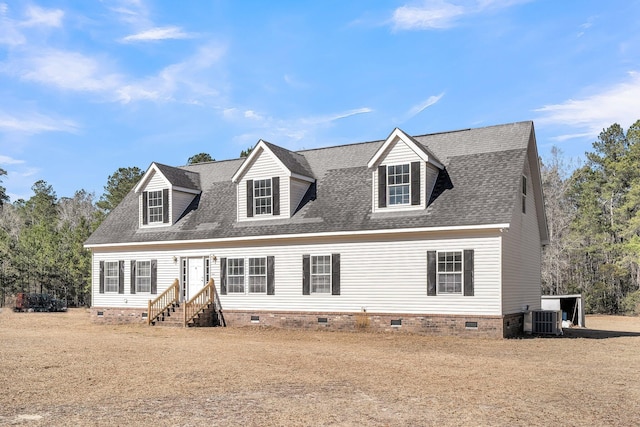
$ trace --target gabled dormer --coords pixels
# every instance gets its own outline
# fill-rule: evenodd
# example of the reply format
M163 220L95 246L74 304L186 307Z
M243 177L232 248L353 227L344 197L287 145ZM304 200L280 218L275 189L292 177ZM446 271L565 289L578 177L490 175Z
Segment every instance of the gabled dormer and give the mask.
M232 181L236 184L237 202L237 221L265 220L283 218L289 218L294 214L309 188L316 181L306 159L302 155L260 140L233 176Z
M139 228L170 226L179 219L196 196L201 193L199 176L197 173L156 163L152 163L143 177L134 189L139 198Z
M373 196L372 205L373 212L385 212L403 210L417 210L426 208L440 170L445 169L442 164L428 149L397 127L389 136L373 156L367 165L372 174L372 192Z

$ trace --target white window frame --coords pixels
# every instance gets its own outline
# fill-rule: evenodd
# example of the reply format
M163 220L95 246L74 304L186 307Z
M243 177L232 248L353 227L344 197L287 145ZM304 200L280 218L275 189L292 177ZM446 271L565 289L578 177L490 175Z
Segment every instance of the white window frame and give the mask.
M247 280L246 279L247 284L246 289L249 294L267 294L267 257L251 257L247 259L247 264L248 268L246 268ZM256 285L260 287L260 290L255 290ZM251 265L258 262L262 265ZM256 268L260 270L256 272ZM256 284L255 282L262 282Z
M387 165L387 178L386 176L387 184L387 206L406 206L411 204L411 167L410 163ZM392 195L392 191L396 191L398 189L402 189L401 193ZM399 176L402 182L398 183L396 182ZM399 174L398 172L398 168L402 168ZM404 181L405 174L407 182ZM406 193L403 191L406 186ZM396 200L400 197L400 201ZM394 182L392 183L392 178Z
M136 261L135 282L135 287L136 293L151 293L151 260L147 261ZM148 275L141 275L142 268L141 268L143 264L148 265ZM144 285L148 285L148 290L142 289L143 283L148 280L148 282Z
M253 207L255 216L268 215L272 215L273 209L273 184L271 178L264 179L258 179L253 181Z
M245 275L246 270L245 267L245 258L227 258L226 264L227 272L227 294L245 294L246 290ZM240 287L241 287L241 290L234 290Z
M436 256L436 284L437 294L448 295L462 295L464 290L464 250L447 250L445 251L437 251ZM460 286L459 290L448 290L447 288L441 289L441 286L447 286L447 284L440 281L446 277L450 277L454 278L454 284ZM446 260L447 254L451 254L454 258L450 262L447 258ZM441 271L441 263L443 263L445 271ZM441 262L441 255L445 256L445 260ZM455 255L459 255L459 261L455 259ZM460 270L455 270L457 265ZM459 279L456 284L455 278Z
M310 294L332 294L332 256L330 255L310 255ZM318 264L319 259L323 261L321 265ZM323 267L321 272L318 272L320 266ZM322 281L325 283L319 284L318 282ZM324 262L328 259L328 263ZM320 286L322 290L318 290Z
M147 220L148 224L154 224L163 223L163 203L166 203L163 199L163 190L159 190L155 191L147 191Z
M104 289L105 293L119 293L119 276L120 272L119 261L105 261L104 266ZM114 272L115 270L115 275L109 274Z

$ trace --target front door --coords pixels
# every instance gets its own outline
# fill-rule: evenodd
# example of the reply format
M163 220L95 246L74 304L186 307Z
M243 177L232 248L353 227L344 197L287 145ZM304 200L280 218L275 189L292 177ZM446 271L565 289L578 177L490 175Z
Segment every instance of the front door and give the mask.
M188 301L199 292L205 285L205 278L204 259L201 257L197 258L187 258L187 282L185 286L186 294L185 296Z

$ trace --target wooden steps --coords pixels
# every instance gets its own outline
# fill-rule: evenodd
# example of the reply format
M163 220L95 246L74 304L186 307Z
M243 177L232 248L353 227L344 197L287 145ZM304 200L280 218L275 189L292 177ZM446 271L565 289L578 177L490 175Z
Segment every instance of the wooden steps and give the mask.
M172 307L168 308L159 316L157 320L151 323L153 326L180 327L184 326L184 307L180 304L174 304ZM223 326L222 315L215 309L214 304L211 304L201 312L185 326L190 327L208 327Z

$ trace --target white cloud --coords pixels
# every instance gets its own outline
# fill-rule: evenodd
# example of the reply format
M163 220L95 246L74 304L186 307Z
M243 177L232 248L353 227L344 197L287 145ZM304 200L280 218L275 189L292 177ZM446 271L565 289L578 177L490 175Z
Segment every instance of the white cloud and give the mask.
M254 120L260 121L264 119L265 118L252 110L246 110L244 114L244 117L249 119Z
M122 0L120 1L114 1L115 6L108 8L113 12L114 12L119 20L124 23L139 28L148 28L152 26L148 16L149 14L148 10L144 4L140 1L134 0Z
M19 164L23 164L24 162L24 160L13 159L13 158L7 156L1 155L0 156L0 164L9 165Z
M25 55L14 60L10 63L0 66L0 70L16 76L23 80L56 87L60 89L83 92L100 92L114 89L121 84L121 77L107 71L104 63L80 53L51 49L40 51L28 51Z
M153 41L171 39L185 39L193 36L183 31L180 27L169 26L167 27L157 27L149 29L125 37L120 41L125 42L130 42Z
M63 11L59 9L49 10L31 4L26 10L27 20L21 22L20 25L27 27L39 26L56 27L62 27L62 19L64 15Z
M466 10L464 7L456 5L440 0L426 2L423 6L401 6L394 11L392 20L395 29L405 30L416 29L440 29L452 26L456 18L465 14Z
M415 30L444 29L452 27L456 24L458 20L464 16L478 14L494 10L502 9L530 1L531 0L466 0L454 2L446 0L424 0L421 5L412 6L406 5L400 7L394 10L391 20L394 30Z
M201 100L218 95L218 90L209 86L208 81L214 80L211 76L211 68L219 62L226 52L226 48L221 45L210 44L199 48L192 56L179 63L169 65L161 70L155 75L136 80L115 71L106 58L88 56L81 53L51 49L41 50L26 50L17 54L11 61L0 65L0 72L15 76L22 80L73 92L85 92L99 94L104 100L126 103L142 100L163 102L176 101L194 104L201 104Z
M414 106L408 111L407 116L405 120L407 120L415 116L420 113L427 108L437 103L444 95L444 93L437 95L431 96L426 100L419 104Z
M371 108L364 107L331 114L304 117L289 119L280 119L256 114L253 110L246 110L243 116L247 120L240 122L237 108L229 108L222 111L223 116L227 121L238 123L244 128L252 128L254 129L233 138L238 145L245 146L253 144L261 138L292 149L298 149L302 145L307 148L317 145L314 137L324 128L329 127L336 121L357 115L374 112Z
M319 123L325 122L329 122L346 118L357 115L369 113L373 112L373 109L366 107L362 108L350 110L340 113L324 118L321 117Z
M630 72L626 81L621 82L580 99L570 99L558 104L546 105L534 111L542 114L535 122L544 125L556 125L571 128L576 130L554 137L560 141L575 138L588 136L592 137L596 136L604 129L617 122L624 127L628 127L638 119L638 111L640 111L640 74L636 72Z
M65 132L74 133L79 130L79 126L74 122L70 120L55 118L36 113L23 117L17 117L2 113L0 113L0 132L13 132L29 134L37 134L45 132Z
M170 65L161 70L158 74L136 82L129 82L116 90L117 100L123 103L127 103L139 100L176 101L194 104L200 104L200 100L219 95L219 91L208 84L200 82L211 80L211 70L222 58L226 52L226 46L211 44L202 47L193 55L182 62Z

